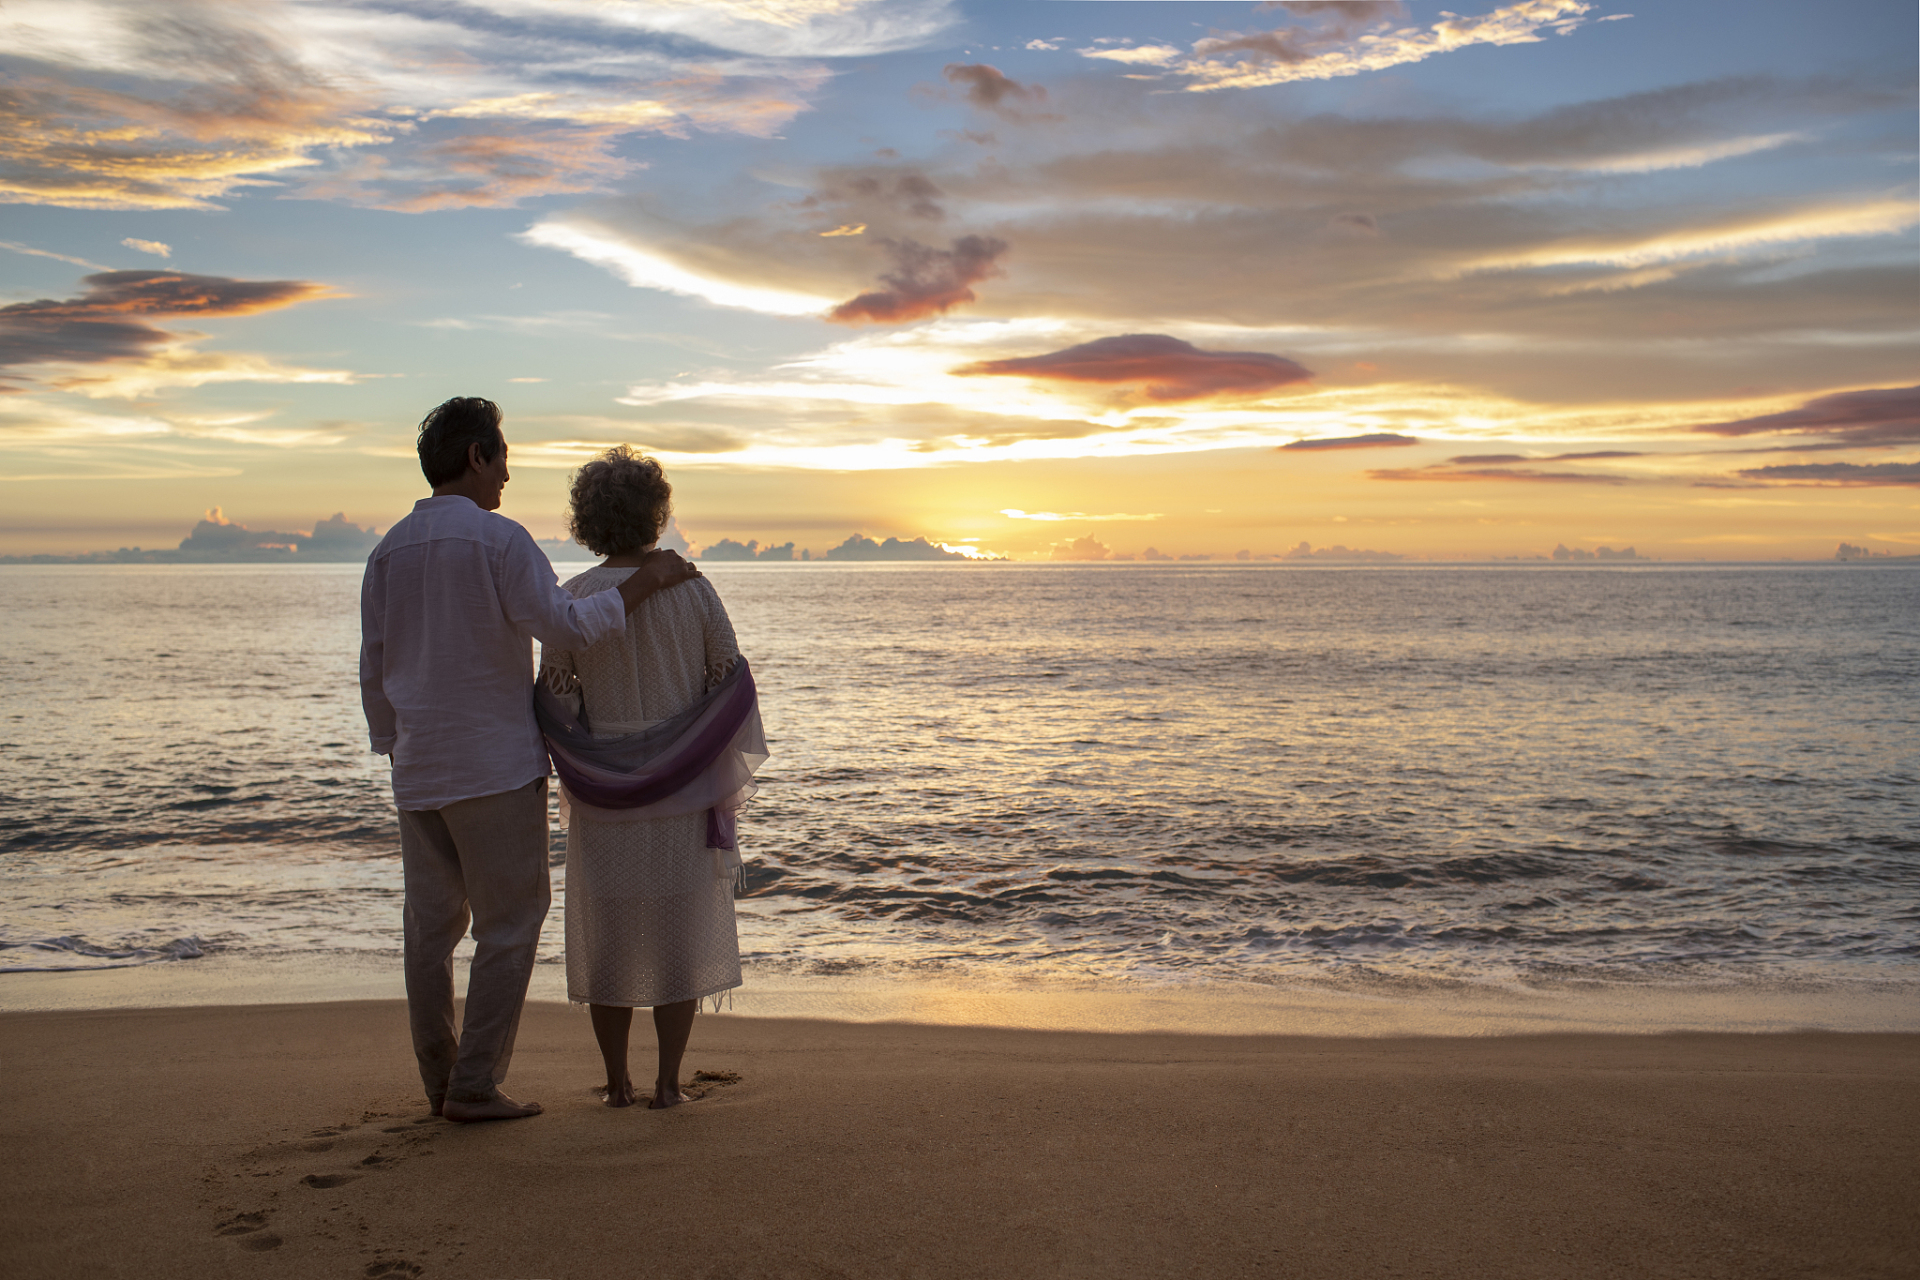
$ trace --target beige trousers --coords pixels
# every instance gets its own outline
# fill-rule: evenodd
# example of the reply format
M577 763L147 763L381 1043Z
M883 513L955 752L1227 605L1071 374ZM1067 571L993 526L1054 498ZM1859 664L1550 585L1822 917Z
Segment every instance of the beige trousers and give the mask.
M464 800L437 810L399 811L405 891L404 962L413 1044L428 1100L490 1101L506 1077L541 929L550 901L547 779L541 778L517 790ZM464 1023L455 1035L453 953L470 924L477 946L470 965Z

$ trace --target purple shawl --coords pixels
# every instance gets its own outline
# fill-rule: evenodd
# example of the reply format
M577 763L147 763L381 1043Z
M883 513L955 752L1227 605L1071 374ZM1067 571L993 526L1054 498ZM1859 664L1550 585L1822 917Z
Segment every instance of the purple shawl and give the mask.
M606 819L618 821L672 816L706 809L708 847L732 853L731 866L738 867L735 815L756 790L751 778L768 754L758 709L756 688L747 660L741 656L718 685L681 712L634 734L595 738L584 707L577 714L566 700L538 682L535 689L535 713L556 771L573 806Z

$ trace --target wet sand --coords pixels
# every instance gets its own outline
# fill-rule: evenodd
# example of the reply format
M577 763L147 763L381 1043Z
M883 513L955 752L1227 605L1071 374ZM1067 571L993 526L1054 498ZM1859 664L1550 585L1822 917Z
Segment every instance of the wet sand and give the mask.
M694 1105L660 1113L600 1106L598 1061L584 1013L531 1004L508 1089L548 1108L530 1121L463 1127L423 1119L400 1003L326 1004L0 1014L0 1065L8 1085L0 1271L10 1277L946 1277L1165 1276L1436 1277L1904 1277L1920 1275L1920 1045L1916 1034L1592 1035L1390 1039L1122 1034L710 1017L697 1023L687 1070L738 1075ZM639 1019L634 1044L645 1063L651 1030Z

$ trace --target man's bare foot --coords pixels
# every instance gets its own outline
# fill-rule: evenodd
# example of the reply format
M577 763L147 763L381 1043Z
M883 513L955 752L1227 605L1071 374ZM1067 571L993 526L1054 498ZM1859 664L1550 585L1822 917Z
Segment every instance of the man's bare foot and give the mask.
M636 1100L636 1095L630 1078L624 1077L617 1088L610 1085L605 1091L605 1106L620 1108L633 1105Z
M448 1098L443 1104L442 1114L445 1119L458 1123L467 1123L492 1120L523 1118L541 1114L543 1109L539 1103L519 1104L503 1093L497 1093L492 1100L485 1102L470 1102Z
M656 1087L654 1094L650 1096L647 1109L666 1109L698 1100L680 1091L677 1087L671 1090L663 1090Z

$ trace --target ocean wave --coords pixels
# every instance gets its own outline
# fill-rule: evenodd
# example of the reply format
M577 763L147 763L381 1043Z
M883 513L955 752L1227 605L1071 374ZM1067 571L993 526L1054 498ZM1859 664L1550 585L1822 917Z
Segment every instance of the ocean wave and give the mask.
M219 948L197 937L182 937L157 945L128 944L124 945L98 944L76 936L63 936L16 943L0 942L0 973L57 972L122 968L174 961L200 959Z

